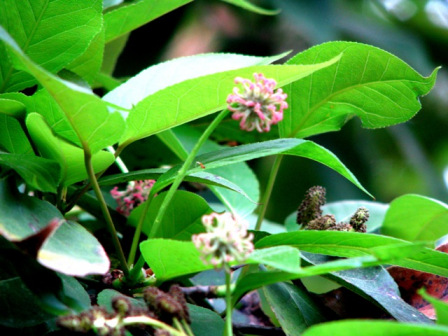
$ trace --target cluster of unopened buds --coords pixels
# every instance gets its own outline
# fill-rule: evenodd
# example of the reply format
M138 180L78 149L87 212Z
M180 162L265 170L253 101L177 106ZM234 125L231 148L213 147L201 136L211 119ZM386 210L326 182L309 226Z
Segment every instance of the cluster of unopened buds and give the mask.
M309 189L305 195L305 197L298 209L297 223L302 225L303 229L310 230L346 231L351 232L366 232L367 228L366 223L369 218L369 211L364 207L359 207L351 217L349 223L342 222L337 223L335 216L331 214L323 215L321 207L325 204L325 196L326 192L325 188L318 186Z
M205 264L213 265L216 269L224 267L227 271L230 268L229 263L235 261L240 262L244 262L249 255L253 252L254 246L252 242L253 234L247 232L247 222L237 217L233 214L226 212L221 214L215 213L202 216L202 222L205 226L206 232L201 234L193 235L192 239L196 247L200 252L201 258Z
M187 335L183 330L173 329L170 325L174 319L184 322L184 325L190 323L189 313L185 297L179 286L173 285L167 294L155 287L149 287L145 290L144 295L146 306L138 306L131 304L130 300L125 297L116 297L112 299L112 304L113 312L109 313L103 307L95 306L88 310L77 315L69 315L58 318L58 325L63 328L74 332L86 334L92 331L101 336L124 336L128 330L134 328L143 329L152 332L151 335L161 336L172 335Z
M118 191L118 187L114 187L110 192L112 197L116 200L117 204L116 210L120 213L128 217L132 210L142 203L146 201L149 195L151 189L155 182L155 180L145 180L143 181L133 181L128 184L126 190L122 191Z
M270 131L272 125L276 124L283 119L283 110L289 107L286 101L287 95L280 89L274 90L277 84L274 79L268 79L262 74L254 73L255 82L239 77L235 78L235 83L243 85L243 92L240 92L240 88L235 87L232 94L229 95L227 99L228 109L233 112L232 117L235 120L240 120L240 128L247 131L251 131L255 129L259 132L266 132Z

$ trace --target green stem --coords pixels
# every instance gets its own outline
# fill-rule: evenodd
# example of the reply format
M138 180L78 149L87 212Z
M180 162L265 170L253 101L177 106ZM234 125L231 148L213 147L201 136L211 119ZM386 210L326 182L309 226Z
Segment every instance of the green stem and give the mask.
M123 251L114 225L110 214L103 196L96 178L91 159L92 158L91 153L87 150L85 150L85 164L86 168L89 178L90 182L98 200L106 223L107 228L111 236L113 244L119 259L120 265L125 275L128 275L129 271Z
M138 247L139 242L142 229L144 223L144 219L145 219L149 210L149 207L154 196L151 192L148 198L148 199L143 206L143 209L138 221L134 235L131 247L128 258L128 264L131 265L134 263L136 254ZM131 276L133 278L132 273Z
M170 202L174 195L177 189L183 180L186 175L198 152L200 148L214 130L229 112L227 109L221 112L213 121L204 132L199 139L188 156L181 168L177 173L177 175L165 197L160 207L151 229L149 236L149 238L154 237L158 230L161 224L161 222Z
M226 318L225 325L224 336L232 336L233 334L232 321L232 306L231 293L232 295L231 286L231 274L230 270L226 270L225 272L226 276L226 298L225 296L226 304Z
M273 164L265 190L263 197L261 201L261 206L260 211L255 228L256 231L260 230L267 208L273 188L279 169L283 156L284 155L277 155Z
M188 336L194 336L194 335L189 325L185 320L186 319L182 319L181 321L182 325Z
M174 328L158 320L151 318L147 316L133 316L129 317L125 317L122 322L123 326L138 324L143 324L153 326L153 327L167 330L171 335L176 336L185 336L185 333L181 332Z

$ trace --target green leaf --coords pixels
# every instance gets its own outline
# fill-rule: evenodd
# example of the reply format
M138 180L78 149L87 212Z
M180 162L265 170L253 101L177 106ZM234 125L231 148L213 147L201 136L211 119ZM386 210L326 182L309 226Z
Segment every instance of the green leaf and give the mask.
M349 222L350 218L356 211L360 207L366 207L369 211L369 219L367 223L367 232L374 232L382 226L389 205L387 204L376 202L360 200L349 200L347 201L341 201L328 203L323 206L322 205L323 215L333 214L338 222L344 221L345 222ZM295 212L289 215L285 220L285 225L288 229L288 231L296 231L299 227L297 223L296 224L297 212L296 210Z
M213 269L213 265L205 265L200 258L200 253L191 241L180 241L164 239L148 239L140 244L140 249L145 260L154 272L158 281L165 281L177 277ZM272 249L267 249L253 252L245 262L245 264L263 264L283 270L287 271L296 270L300 270L300 254L296 249L289 247L277 247ZM233 262L232 265L236 265L239 263Z
M60 178L60 167L57 162L36 156L20 154L0 154L0 165L14 170L22 177L26 184L38 190L45 192L51 192L56 193Z
M311 141L298 139L279 139L269 141L226 148L216 151L200 155L195 158L195 162L201 162L207 170L257 158L278 154L298 156L308 158L321 163L336 171L369 195L370 195L354 176L333 153ZM176 173L181 165L175 167L161 177L154 186L153 190L156 192L167 186L174 178ZM194 165L188 172L188 174L195 173L203 169Z
M201 219L203 215L211 213L213 211L205 200L200 196L190 192L177 190L168 206L159 229L152 238L168 238L185 241L190 241L193 234L205 232ZM148 213L144 220L142 231L148 236L159 209L166 195L166 192L155 197L151 202L149 206ZM143 209L147 201L135 209L128 218L128 224L136 227Z
M224 322L222 318L216 313L208 309L195 305L187 304L191 320L191 324L190 326L195 336L203 336L218 335L222 335L224 330Z
M312 230L283 233L277 234L266 237L256 243L256 248L261 248L282 245L288 245L296 247L303 251L343 257L353 257L371 255L376 256L384 260L389 259L388 263L425 272L437 274L443 276L448 276L448 255L444 253L427 248L422 248L418 245L398 239L389 237L364 233L333 231L310 231Z
M291 336L301 335L305 329L314 324L325 322L327 319L321 308L316 304L305 289L284 282L267 286L263 288L263 292L282 327L282 328L286 335Z
M27 116L26 123L28 130L36 146L43 157L54 160L59 163L61 171L61 185L67 186L86 179L88 175L85 167L83 150L54 135L42 116L36 113L32 113ZM101 151L93 155L92 162L95 173L105 170L108 167L114 162L114 155L109 152Z
M79 276L84 276L88 274L103 274L109 270L109 260L103 248L95 237L80 225L73 222L64 222L50 238L46 241L38 252L37 259L42 265L54 270L68 275ZM0 182L0 211L2 215L0 219L0 232L6 239L14 241L21 240L33 234L38 230L46 226L51 220L56 219L64 220L63 216L54 206L47 202L26 195L20 194L4 181Z
M398 287L394 280L386 270L382 267L371 267L360 269L348 270L326 274L325 277L347 288L369 300L373 301L378 304L383 309L387 311L396 319L403 322L430 323L429 319L415 308L406 303L401 297ZM313 265L325 263L331 259L327 256L312 254L304 252L303 257L304 261Z
M363 336L376 336L380 335L397 336L441 336L448 335L448 328L434 325L414 324L407 324L389 321L337 321L318 325L312 327L302 334L304 336L344 336L359 335L361 332Z
M381 229L382 234L406 240L413 241L423 240L428 241L435 241L448 233L448 205L437 200L418 195L404 195L392 201L386 215L383 226Z
M254 72L261 72L268 78L275 78L280 86L287 84L309 75L336 62L340 56L316 65L282 65L252 66L240 69L221 72L183 81L156 92L139 102L131 111L127 119L127 130L120 140L121 146L125 146L137 140L210 114L225 108L226 104L225 100L235 86L234 78L238 76L246 78L252 78Z
M0 114L0 129L2 130L0 133L0 148L4 149L10 153L19 154L33 154L33 150L29 141L18 120L5 114ZM0 100L0 106L2 103Z
M283 122L279 124L280 133L282 137L295 137L302 138L321 133L339 130L352 116L356 115L361 119L364 127L369 128L376 128L390 126L407 121L415 115L421 107L417 97L427 94L435 84L437 69L428 77L423 77L400 59L380 49L367 45L351 42L329 42L309 49L290 59L286 64L316 64L342 53L342 57L335 64L308 77L283 88L288 95L289 109L285 112Z
M247 10L258 14L265 15L275 15L281 12L279 11L281 10L268 10L255 5L245 0L221 0L228 3L229 3Z
M233 70L256 65L266 65L271 63L286 56L288 53L267 57L260 57L243 55L226 53L210 53L178 58L154 65L144 70L104 96L103 99L109 102L127 109L131 109L135 105L148 96L158 91L187 80L226 71Z
M117 113L109 113L105 104L101 99L88 90L73 83L62 80L49 73L37 65L29 59L15 42L1 26L0 28L0 38L5 44L15 66L30 73L37 78L53 97L62 109L78 137L85 150L90 150L93 154L108 146L115 144L120 137L124 127L124 122L121 116Z
M105 45L104 30L102 29L92 40L86 51L67 66L67 68L81 77L89 83L93 83L102 66L103 56Z
M103 59L101 67L101 73L108 75L112 75L119 57L125 47L128 40L129 34L125 34L118 38L105 44L103 55Z
M192 1L193 0L172 0L168 2L167 1L151 0L141 0L139 1L134 1L123 6L121 6L108 12L104 15L105 33L106 41L108 42L125 34L179 7Z
M4 27L15 40L22 50L36 63L52 73L57 72L74 60L85 51L96 34L102 29L102 0L25 0L21 1L11 0L3 0L0 9L0 25ZM12 65L6 57L2 56L0 63L0 91L18 91L35 84L34 79L27 74L13 70ZM4 49L0 45L0 55Z
M437 318L437 324L448 326L448 303L437 299L427 293L424 288L420 289L418 293L427 301L431 304L432 304L435 310Z

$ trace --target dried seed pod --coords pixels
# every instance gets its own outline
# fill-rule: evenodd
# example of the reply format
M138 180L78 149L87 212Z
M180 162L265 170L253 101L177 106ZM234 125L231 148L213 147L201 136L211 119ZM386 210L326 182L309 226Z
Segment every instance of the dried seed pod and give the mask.
M324 215L326 216L319 217L309 222L309 223L306 228L308 230L328 230L335 226L336 226L336 220L334 216L335 215Z
M350 224L356 232L366 232L367 227L366 226L366 222L368 221L369 217L369 213L368 209L364 207L360 207L351 218L350 220Z
M189 323L191 322L190 319L189 312L186 299L184 294L181 289L180 286L176 285L172 285L169 290L169 294L181 305L182 309L181 314L181 318L185 320Z
M302 225L306 227L311 221L317 218L322 216L322 212L321 208L326 202L325 198L326 192L325 188L320 186L316 186L309 189L306 193L304 199L298 208L297 223Z

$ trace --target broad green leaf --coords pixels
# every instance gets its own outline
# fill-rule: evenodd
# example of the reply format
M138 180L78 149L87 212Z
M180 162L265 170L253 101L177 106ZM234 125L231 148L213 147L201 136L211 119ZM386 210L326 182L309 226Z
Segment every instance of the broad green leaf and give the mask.
M342 53L342 57L333 65L306 78L284 87L285 91L288 95L289 109L285 111L283 123L279 123L281 137L292 137L305 138L316 134L338 130L353 116L359 116L365 128L376 128L390 126L407 121L415 115L421 107L418 97L427 94L435 84L437 69L428 77L423 77L400 59L380 49L367 45L351 42L329 42L309 49L290 59L286 64L316 64Z
M92 40L86 51L67 66L67 68L81 77L89 83L93 83L102 66L103 54L105 46L104 35L104 30L102 29Z
M4 27L25 53L36 63L52 73L59 71L79 56L85 51L96 34L102 29L102 0L23 0L19 1L13 0L3 0L0 9L0 25ZM3 54L0 62L0 91L18 91L35 84L35 80L26 73L14 71L13 66L4 55L4 48L0 45L0 54Z
M109 270L109 260L103 248L95 237L77 223L64 221L57 231L46 241L38 252L37 259L39 263L51 269L68 275L79 276L84 276L88 274L103 274ZM47 225L51 220L56 219L64 220L62 214L50 203L14 191L12 186L3 181L0 184L0 211L2 215L0 219L0 234L9 240L15 241L24 239Z
M109 102L127 109L131 109L135 105L148 96L158 91L187 80L226 71L233 70L256 65L266 65L284 57L289 53L285 53L270 57L260 57L243 55L226 53L210 53L178 58L154 65L144 70L104 96L103 99Z
M311 141L298 139L279 139L269 141L226 148L216 151L200 155L195 158L195 162L200 162L204 165L206 170L266 156L279 154L296 156L308 158L323 164L336 171L369 195L370 195L359 182L356 178L333 153ZM176 166L161 177L154 186L154 192L166 187L174 178L180 166ZM188 172L188 174L194 173L203 169L194 165Z
M424 288L423 288L419 290L419 294L427 301L432 304L435 310L437 318L437 324L448 326L448 303L437 299L427 293Z
M252 213L256 209L259 196L259 184L256 176L246 163L242 162L233 165L231 170L226 167L217 167L208 171L220 176L237 184L247 196L243 196L222 188L210 187L211 190L230 211L237 213L241 216L245 216ZM169 130L158 134L159 138L182 160L186 159L190 151L198 140L201 134L197 131L187 126L180 126L173 130ZM224 148L211 140L207 140L200 149L199 154L218 150Z
M201 219L203 215L211 213L212 211L207 202L200 196L190 192L178 190L174 195L168 206L158 231L152 238L167 238L185 241L190 241L193 234L201 233L205 231ZM142 231L148 236L159 209L167 193L163 193L154 197L149 206L148 213L144 220ZM128 224L136 227L146 202L135 209L128 218Z
M222 318L216 313L209 309L204 308L196 305L187 304L191 320L191 324L190 326L195 336L201 336L222 335L224 330L224 322Z
M125 34L171 11L179 7L192 1L193 0L173 0L169 1L149 0L140 0L131 2L110 11L104 15L105 32L106 42L108 42Z
M118 38L105 44L103 55L103 59L101 67L101 72L106 75L112 75L115 69L116 64L120 55L125 47L128 40L129 34L125 34Z
M416 241L420 240L431 241L435 241L448 233L448 205L437 200L418 195L404 195L392 201L388 210L381 230L382 234L410 241Z
M30 73L37 78L53 97L62 109L78 137L84 149L94 153L117 142L125 126L122 117L117 113L109 113L105 104L101 99L88 90L73 83L65 81L51 74L31 61L2 27L0 27L0 38L5 44L15 66Z
M26 184L38 190L45 192L51 192L56 193L60 178L60 165L55 161L31 155L19 154L0 154L0 165L14 170L22 177Z
M415 308L406 303L401 297L398 287L394 280L386 270L382 267L370 267L367 268L348 270L337 272L329 273L323 276L329 279L376 303L381 307L388 312L396 319L403 322L431 323L429 319ZM304 252L303 257L304 262L313 265L329 262L330 258L326 256L313 254Z
M408 324L389 321L337 321L318 325L312 327L301 335L305 336L355 336L362 333L363 336L376 336L380 335L395 336L444 336L448 335L448 328L434 325L416 324Z
M369 219L366 224L367 226L367 232L374 232L382 226L389 205L377 202L358 200L349 200L347 201L341 201L328 203L322 206L323 215L333 214L338 222L344 221L345 222L349 222L350 218L356 211L360 207L366 207L369 211ZM285 219L285 225L288 229L288 231L296 231L299 227L296 222L297 210Z
M19 154L34 154L30 143L23 129L18 120L5 114L0 114L0 148L2 148L10 153ZM1 100L0 103L1 106Z
M281 11L279 10L270 10L259 7L246 0L221 0L228 3L229 3L247 10L258 14L267 15L273 15L277 14Z
M375 256L383 260L389 259L389 263L400 266L443 276L448 276L448 255L444 253L427 248L421 248L421 246L395 238L364 233L333 231L310 231L312 230L283 233L277 234L266 237L256 243L256 247L260 248L284 245L288 245L293 246L303 251L343 257L353 257L371 255Z
M234 78L238 76L246 78L252 78L254 72L262 73L268 78L275 78L280 86L287 84L309 75L336 62L341 57L338 56L317 65L280 65L252 66L240 69L221 72L183 81L158 91L139 102L131 111L127 119L127 128L120 141L121 146L125 146L137 140L210 114L225 108L226 104L225 100L235 86Z
M59 163L61 171L61 185L66 186L86 179L88 175L85 166L83 150L54 135L42 116L36 113L30 113L25 121L29 132L36 146L43 157L54 160ZM95 173L101 172L111 165L114 161L114 156L110 152L104 151L100 151L92 156L92 162Z
M145 260L154 272L158 281L165 281L177 277L213 269L213 266L204 264L200 258L199 252L191 241L180 241L164 239L148 239L140 244L140 249ZM300 255L296 248L284 247L277 247L272 249L267 249L253 252L245 262L245 264L265 264L285 271L300 270ZM238 265L234 261L231 265Z
M305 329L314 324L325 322L327 319L323 311L304 288L301 288L289 283L281 282L264 287L263 292L268 302L275 314L286 335L291 336L301 335Z

